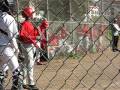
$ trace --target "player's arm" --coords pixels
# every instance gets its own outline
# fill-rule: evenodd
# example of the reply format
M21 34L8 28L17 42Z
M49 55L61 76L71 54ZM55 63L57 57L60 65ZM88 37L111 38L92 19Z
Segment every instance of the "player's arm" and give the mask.
M11 21L6 22L8 23L8 27L9 31L8 36L10 38L11 46L15 51L16 55L18 55L19 51L17 41L16 39L18 35L18 31L17 24L13 17L8 17L11 18Z
M49 26L49 24L47 20L45 19L43 20L42 21L42 22L40 26L41 29L47 29Z
M118 24L113 24L114 28L118 31L120 32L120 28Z

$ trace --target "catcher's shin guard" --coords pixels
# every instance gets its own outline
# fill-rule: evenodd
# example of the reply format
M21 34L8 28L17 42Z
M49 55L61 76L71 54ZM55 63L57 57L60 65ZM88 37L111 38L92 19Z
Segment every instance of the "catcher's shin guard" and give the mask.
M0 90L5 90L4 87L4 74L1 70L0 72Z
M22 86L21 79L20 80L21 76L20 71L21 70L17 69L13 72L13 81L11 90L22 90Z

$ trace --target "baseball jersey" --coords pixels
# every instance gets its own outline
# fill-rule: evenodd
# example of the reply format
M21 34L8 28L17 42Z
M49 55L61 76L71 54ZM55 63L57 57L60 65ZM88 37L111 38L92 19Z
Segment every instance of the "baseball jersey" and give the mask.
M27 21L24 21L21 25L21 29L19 31L19 36L21 41L26 44L33 44L37 47L38 47L36 43L36 38L39 34L38 30L35 28L34 28L33 24L29 21L25 20Z
M10 44L15 45L13 46L17 49L18 48L16 40L16 36L18 35L18 31L17 24L14 18L6 12L4 12L0 11L0 29L7 33L7 35L4 34L0 32L0 45L6 45Z

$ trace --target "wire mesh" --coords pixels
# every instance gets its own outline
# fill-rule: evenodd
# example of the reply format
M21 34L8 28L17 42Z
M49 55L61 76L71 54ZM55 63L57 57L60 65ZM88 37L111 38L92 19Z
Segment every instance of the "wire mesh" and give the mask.
M35 11L34 12L34 17L31 21L37 28L45 17L49 23L49 27L45 30L44 34L46 39L46 44L43 49L42 47L38 50L41 57L41 62L45 62L45 64L37 65L37 61L34 62L34 65L28 69L24 65L22 60L18 61L21 67L21 71L24 67L26 71L30 71L34 67L34 76L35 85L41 90L120 90L120 81L119 83L120 75L120 69L119 52L112 52L112 40L113 34L111 29L111 25L114 19L119 15L120 1L118 0L20 0L14 1L15 7L12 9L17 8L17 10L14 16L19 25L24 20L21 16L21 12L24 7L28 6L32 7ZM10 71L7 76L4 83L4 89L10 89L12 85L12 72ZM23 48L22 44L18 39L19 49ZM34 46L27 51L31 51L35 52L35 48ZM20 78L21 82L20 85L23 85L23 77ZM19 59L29 58L28 57L19 57ZM36 53L34 53L34 59L36 60ZM22 52L26 52L25 46ZM21 76L25 73L21 72ZM46 61L42 61L43 58ZM22 53L23 56L25 55ZM4 66L7 67L7 65ZM22 90L24 89L19 89Z

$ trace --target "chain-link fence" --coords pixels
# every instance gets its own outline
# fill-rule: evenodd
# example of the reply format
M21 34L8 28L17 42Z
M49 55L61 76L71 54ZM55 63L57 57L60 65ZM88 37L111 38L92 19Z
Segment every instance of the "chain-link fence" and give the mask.
M120 90L120 81L119 83L120 75L120 69L119 52L112 52L112 44L113 34L111 29L111 25L113 21L119 14L120 0L15 0L14 5L10 7L13 9L15 15L14 16L19 25L24 20L20 12L27 6L33 7L34 11L33 19L31 19L32 23L38 28L44 18L49 22L49 26L44 32L44 38L46 39L45 46L39 50L40 57L41 61L44 58L43 62L46 64L36 65L37 61L34 62L34 77L35 85L41 90ZM11 88L12 82L11 72L9 72L8 76L5 80L5 90L9 90ZM21 67L26 69L28 72L32 70L25 67L24 68L24 64L20 62ZM21 46L23 44L19 41L18 41ZM35 53L33 58L35 60ZM19 29L22 27L20 25ZM23 85L24 83L19 83ZM19 90L24 90L23 88ZM25 73L21 73L21 75ZM21 80L23 82L22 77Z

